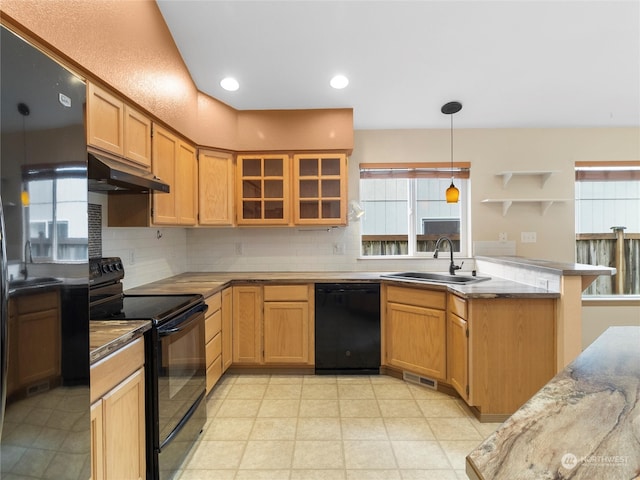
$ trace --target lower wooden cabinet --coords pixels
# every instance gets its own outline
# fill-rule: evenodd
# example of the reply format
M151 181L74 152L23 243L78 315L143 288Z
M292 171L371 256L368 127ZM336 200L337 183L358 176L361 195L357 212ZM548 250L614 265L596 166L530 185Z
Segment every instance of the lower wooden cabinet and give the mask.
M91 439L92 479L146 479L145 421L144 344L141 337L133 342L91 366Z
M313 285L289 285L285 286L264 286L264 364L313 364L315 359L313 354L314 346L311 342L314 336L311 332L313 331L312 315L310 314L309 299L313 297Z
M10 342L8 350L7 392L8 396L19 391L23 394L29 395L31 390L38 390L42 384L58 382L61 374L61 334L60 293L58 289L37 293L24 293L11 298L8 305L9 319L8 325Z
M233 360L233 364L268 365L313 365L314 361L313 284L298 285L233 286Z
M449 293L448 298L447 327L447 378L448 382L458 393L462 398L468 401L469 397L468 364L468 340L469 334L468 325L466 319L466 301Z
M233 331L232 335L233 339L233 364L258 364L262 363L262 286L232 286L233 294L233 312L232 325Z
M467 403L477 409L481 417L490 421L503 420L518 409L553 377L556 371L555 328L555 300L551 298L503 298L487 299L473 298L468 300L468 328L469 332L468 347L469 391Z
M222 304L221 299L223 295L219 292L205 299L208 308L205 317L205 347L206 369L206 393L209 393L222 374Z
M392 286L386 286L386 306L383 324L385 339L383 357L385 364L432 378L440 380L446 380L446 324L445 309L446 301L445 292L434 292L422 289L416 289Z
M222 369L223 373L232 365L233 359L233 344L232 340L233 320L233 302L232 287L227 287L222 292L222 363Z

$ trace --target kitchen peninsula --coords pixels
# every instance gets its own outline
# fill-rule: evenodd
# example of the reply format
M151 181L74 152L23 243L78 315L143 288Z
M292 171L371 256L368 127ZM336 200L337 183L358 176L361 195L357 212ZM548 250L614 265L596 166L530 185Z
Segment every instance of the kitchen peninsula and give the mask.
M424 331L412 320L420 331L415 333L420 338L426 335L432 348L440 348L439 366L429 375L430 368L416 365L412 372L435 378L444 384L453 383L455 388L482 421L503 421L550 379L557 371L562 344L557 337L559 320L574 314L580 323L580 291L598 275L611 274L614 269L509 257L505 258L477 257L476 262L481 274L491 276L491 280L465 285L447 285L428 282L382 278L382 272L189 272L130 289L128 293L160 294L165 293L201 293L206 299L230 287L282 286L328 282L369 282L382 283L383 372L401 376L404 370L412 371L412 362L398 348L407 334L398 334L393 325L402 320L403 311L422 316L412 307L405 308L401 304L414 305L410 300L430 291L442 298L441 307L427 306L427 313L442 308L436 331ZM248 337L246 331L238 337L235 330L244 320L234 311L234 351L244 347L238 338L253 338L249 352L260 352L262 321L256 317L250 321L252 330ZM502 368L503 360L496 352L510 355L523 371L515 377ZM514 395L495 395L501 385L513 385ZM247 357L241 363L265 367L258 353L255 361ZM461 336L449 337L455 325L463 327ZM300 362L299 366L313 366L312 358ZM384 341L385 336L389 339L394 336L395 347ZM578 283L577 293L565 288ZM313 326L312 301L309 305L311 317L309 328ZM255 308L263 309L261 300L255 300ZM528 341L523 344L520 338L524 330ZM529 365L531 357L539 359L535 365ZM394 291L394 301L385 295ZM545 289L534 285L544 283ZM313 344L309 348L313 356ZM570 340L581 339L578 335ZM499 345L508 346L507 351Z
M479 480L567 478L578 479L606 478L611 480L636 478L640 469L640 403L638 395L640 383L640 327L610 327L573 362L553 379L467 457L467 473L471 479Z

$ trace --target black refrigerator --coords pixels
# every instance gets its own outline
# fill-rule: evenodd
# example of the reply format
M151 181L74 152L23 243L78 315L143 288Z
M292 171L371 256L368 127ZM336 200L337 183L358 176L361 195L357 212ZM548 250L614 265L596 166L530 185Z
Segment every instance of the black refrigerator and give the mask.
M0 478L31 478L88 479L91 471L90 436L88 270L87 156L84 120L86 83L10 30L2 26L0 42L1 137L0 143L1 297L1 341Z

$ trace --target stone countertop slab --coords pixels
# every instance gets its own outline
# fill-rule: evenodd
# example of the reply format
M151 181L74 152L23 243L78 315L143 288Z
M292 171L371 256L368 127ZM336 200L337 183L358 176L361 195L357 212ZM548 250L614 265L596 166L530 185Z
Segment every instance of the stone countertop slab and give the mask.
M611 327L516 412L497 430L467 456L467 473L471 479L487 480L598 479L617 480L637 478L640 473L640 327Z
M115 351L141 336L151 328L151 321L147 320L91 320L89 341L90 345L90 364L93 364Z
M560 275L569 276L613 276L616 272L615 268L582 264L558 262L549 260L535 259L513 256L498 256L494 257L484 256L475 256L477 260L485 261L494 263L525 267L539 271Z
M466 298L556 298L560 296L559 292L550 291L513 281L495 277L490 280L467 285L452 285L420 281L381 278L381 275L396 272L227 272L223 273L203 272L187 272L168 278L129 289L124 293L131 294L194 293L201 293L205 298L231 285L244 284L267 284L271 282L281 284L349 282L369 282L378 283L382 281L398 285L435 290L449 291Z

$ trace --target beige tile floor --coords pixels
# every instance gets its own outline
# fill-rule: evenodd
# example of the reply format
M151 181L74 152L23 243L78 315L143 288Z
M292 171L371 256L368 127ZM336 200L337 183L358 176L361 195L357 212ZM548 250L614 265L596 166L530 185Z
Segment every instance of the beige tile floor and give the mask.
M90 399L89 386L82 387L62 387L47 391L7 406L2 431L2 447L0 451L0 478L7 480L46 478L61 480L71 480L86 479L90 477L90 422L88 406Z
M466 479L465 456L496 428L499 424L480 424L462 401L439 392L386 376L224 375L208 399L208 420L200 439L186 460L176 478L183 480L424 480Z

